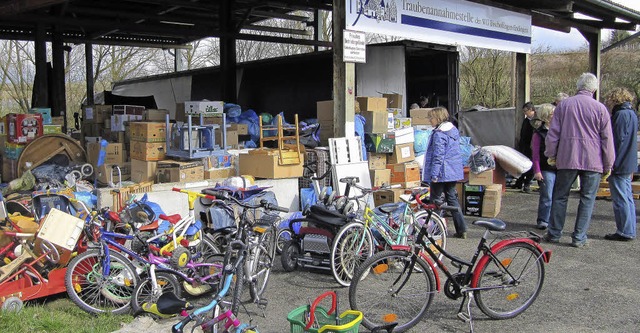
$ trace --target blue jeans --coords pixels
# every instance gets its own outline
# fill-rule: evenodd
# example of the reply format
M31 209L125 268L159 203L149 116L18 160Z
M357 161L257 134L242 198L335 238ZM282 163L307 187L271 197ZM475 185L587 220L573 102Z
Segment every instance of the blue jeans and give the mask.
M627 238L636 238L636 213L631 184L631 174L612 174L608 179L610 188L616 225L616 233Z
M580 191L580 198L572 239L574 243L584 243L587 238L586 234L590 223L594 204L601 177L601 173L591 171L564 169L557 171L552 200L551 217L547 233L550 238L556 240L560 239L565 222L568 198L572 184L578 176L581 184Z
M430 185L430 196L431 200L435 201L439 201L444 192L447 205L455 207L460 207L458 200L456 188L456 182L446 182L438 183L432 182ZM456 231L456 233L461 233L466 232L467 227L460 209L452 213L453 220Z
M541 171L543 177L543 181L538 181L539 189L539 200L538 207L537 224L539 225L542 223L549 223L551 211L552 202L554 185L556 178L556 171L545 171Z

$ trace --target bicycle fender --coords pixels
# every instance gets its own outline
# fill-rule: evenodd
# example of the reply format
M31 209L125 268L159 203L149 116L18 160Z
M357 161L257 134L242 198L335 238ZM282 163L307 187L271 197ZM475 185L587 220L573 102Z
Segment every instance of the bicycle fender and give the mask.
M516 239L511 239L503 240L491 247L491 251L494 253L508 245L524 242L529 244L533 246L540 252L542 256L543 262L547 263L549 262L548 253L544 251L540 245L532 239L524 238L520 238ZM470 287L476 288L480 275L480 271L476 269L474 269ZM483 267L490 259L489 255L484 254L482 258L477 262L476 267Z
M439 291L441 290L441 284L438 272L437 271L436 267L432 260L423 252L420 252L420 256L426 261L430 268L434 276L436 284L436 290ZM397 251L402 251L411 252L412 248L411 246L405 245L393 245L392 244L391 249Z

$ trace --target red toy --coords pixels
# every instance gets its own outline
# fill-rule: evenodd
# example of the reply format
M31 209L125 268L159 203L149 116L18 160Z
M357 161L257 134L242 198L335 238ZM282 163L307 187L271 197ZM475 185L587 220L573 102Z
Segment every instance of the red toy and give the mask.
M12 113L7 115L6 120L6 124L8 136L8 141L12 143L26 143L30 142L36 138L43 135L43 120L41 114L18 114Z

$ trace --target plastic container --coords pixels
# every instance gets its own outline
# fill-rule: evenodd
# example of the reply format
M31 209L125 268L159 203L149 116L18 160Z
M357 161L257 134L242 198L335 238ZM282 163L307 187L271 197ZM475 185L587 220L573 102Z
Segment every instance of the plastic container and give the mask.
M334 291L328 291L321 295L310 306L302 306L295 309L289 313L287 319L290 323L291 333L357 333L363 316L360 311L350 310L344 311L340 316L336 316L337 296ZM328 296L332 296L332 306L329 311L317 305Z

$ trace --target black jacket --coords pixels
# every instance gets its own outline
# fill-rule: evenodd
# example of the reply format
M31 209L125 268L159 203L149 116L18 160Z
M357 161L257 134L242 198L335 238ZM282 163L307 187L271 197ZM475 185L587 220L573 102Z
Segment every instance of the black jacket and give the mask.
M523 120L520 132L520 138L518 146L518 150L523 154L529 158L532 158L531 142L534 130L533 126L531 124L529 119L525 117Z

